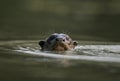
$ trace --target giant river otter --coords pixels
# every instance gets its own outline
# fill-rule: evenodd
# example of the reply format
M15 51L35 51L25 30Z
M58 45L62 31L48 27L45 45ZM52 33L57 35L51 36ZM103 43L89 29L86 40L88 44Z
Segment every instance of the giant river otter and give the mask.
M68 35L62 33L58 34L59 33L55 33L51 35L45 40L40 41L39 44L41 48L42 51L63 51L70 50L75 48L76 45L77 47L77 42L72 40Z

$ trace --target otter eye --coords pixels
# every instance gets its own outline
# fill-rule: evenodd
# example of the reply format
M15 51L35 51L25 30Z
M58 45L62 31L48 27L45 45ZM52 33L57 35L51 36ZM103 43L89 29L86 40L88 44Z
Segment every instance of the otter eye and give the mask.
M62 40L65 41L65 39Z
M59 41L57 38L56 41Z
M67 38L66 36L66 40L69 40L68 36Z

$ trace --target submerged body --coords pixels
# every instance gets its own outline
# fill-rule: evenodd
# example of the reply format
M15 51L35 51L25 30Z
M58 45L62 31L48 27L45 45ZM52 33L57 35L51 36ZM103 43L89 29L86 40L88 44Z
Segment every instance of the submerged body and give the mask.
M40 41L39 44L41 46L41 50L46 51L63 51L70 50L75 48L76 45L77 47L77 42L72 40L68 35L62 33L58 34L59 33L55 33L51 35L45 40Z

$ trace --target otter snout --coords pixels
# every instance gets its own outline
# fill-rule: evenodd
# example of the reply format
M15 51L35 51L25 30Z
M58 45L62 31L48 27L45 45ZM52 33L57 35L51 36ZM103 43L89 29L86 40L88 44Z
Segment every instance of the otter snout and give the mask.
M66 40L62 38L56 38L56 41L59 42L64 42Z

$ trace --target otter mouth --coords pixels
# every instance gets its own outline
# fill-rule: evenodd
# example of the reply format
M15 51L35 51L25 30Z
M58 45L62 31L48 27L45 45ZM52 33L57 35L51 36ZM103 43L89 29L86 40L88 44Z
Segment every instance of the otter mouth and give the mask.
M52 47L54 47L53 50L58 51L64 51L68 50L68 44L67 44L63 42L56 42L54 46Z

